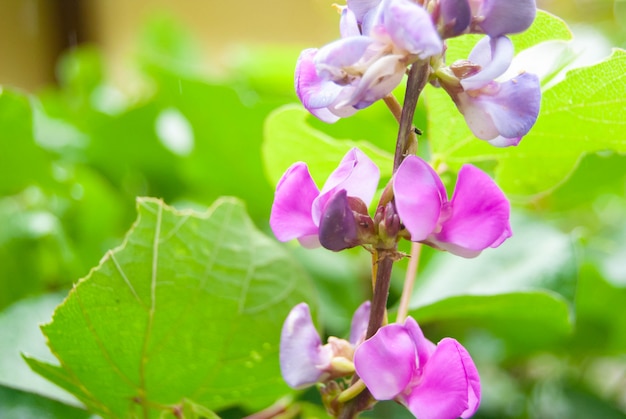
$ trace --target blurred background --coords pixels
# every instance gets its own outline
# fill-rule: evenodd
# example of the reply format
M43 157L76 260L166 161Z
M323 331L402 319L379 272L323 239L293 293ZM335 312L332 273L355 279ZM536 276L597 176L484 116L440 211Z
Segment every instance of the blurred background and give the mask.
M3 23L0 30L0 83L34 91L56 81L55 69L59 56L68 49L84 43L97 44L103 53L108 74L116 81L123 84L132 80L128 64L143 24L156 15L166 15L176 20L188 30L200 47L205 71L212 72L232 55L232 48L242 44L249 45L286 44L299 47L320 45L333 39L337 33L337 19L330 9L331 0L305 0L301 1L277 0L233 2L190 0L139 0L130 2L121 0L12 0L0 2L0 15ZM538 6L566 20L576 32L598 31L610 41L611 45L624 47L626 43L626 0L538 0Z
M279 106L298 101L292 88L295 59L303 48L320 46L338 37L338 17L328 0L205 1L197 0L9 0L0 2L0 262L0 409L0 418L43 417L86 417L75 399L32 373L19 357L22 351L53 362L37 325L48 321L53 308L61 302L74 282L87 275L108 249L118 246L136 216L135 196L156 196L175 206L204 209L220 195L235 195L244 201L258 228L269 232L267 222L274 192L261 157L264 118ZM576 328L542 306L521 306L519 317L484 319L435 319L424 326L431 339L454 335L466 345L478 363L484 383L483 404L477 418L626 418L626 315L626 157L609 151L585 156L573 174L550 192L515 201L514 238L497 253L488 253L469 263L425 250L420 268L423 299L453 290L477 292L499 290L501 286L548 290L565 302ZM323 330L338 336L346 332L353 311L369 293L369 259L365 252L318 252L289 247L315 281L321 304ZM577 51L587 66L609 55L611 47L626 48L626 0L542 0L538 6L565 19L574 32ZM312 119L306 122L336 138L365 139L384 150L397 130L384 107L374 106L330 127ZM373 417L406 417L406 411L384 403ZM399 263L391 295L392 304L399 296L404 266ZM241 418L245 412L234 410L223 417ZM303 397L318 405L314 390ZM17 413L7 417L7 405Z

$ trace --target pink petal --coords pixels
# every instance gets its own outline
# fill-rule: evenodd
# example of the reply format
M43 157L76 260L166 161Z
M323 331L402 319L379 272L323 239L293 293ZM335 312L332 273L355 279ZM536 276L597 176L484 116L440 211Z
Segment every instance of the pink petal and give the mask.
M424 368L421 382L411 389L409 394L404 397L410 411L419 419L455 419L462 415L468 416L474 413L478 406L480 391L479 377L473 362L465 350L455 339L445 338L437 346L435 351Z
M299 162L292 165L281 178L277 186L270 216L270 227L279 241L287 241L312 235L317 237L318 229L311 216L312 204L320 193L312 178L305 163Z
M280 364L282 376L287 384L293 388L302 388L317 382L323 374L323 370L329 365L332 355L329 351L322 347L319 335L313 324L308 305L304 303L300 303L291 310L285 321L281 332L280 351Z
M361 151L357 148L353 148L347 152L337 168L330 175L322 189L318 198L313 202L312 213L313 219L318 222L329 199L335 192L341 189L345 189L348 196L359 198L368 206L371 201L376 191L380 175L378 167Z
M451 217L443 222L441 232L433 235L436 245L460 256L471 257L475 256L487 247L494 247L500 244L511 235L509 220L510 214L510 205L506 197L493 180L487 175L476 167L469 165L464 165L460 170L454 194L450 204L452 212Z
M398 169L393 179L393 186L396 208L402 222L411 235L411 241L422 241L436 228L443 202L447 200L444 187L438 176L428 164L417 156L407 156Z
M416 353L414 343L405 327L398 324L390 324L378 330L375 335L358 346L354 355L354 360L356 372L363 381L375 399L380 400L388 400L392 399L402 392L410 382L416 369Z
M418 324L410 315L405 321L404 325L412 339L416 348L418 359L418 368L420 371L434 352L436 348L436 345L426 338Z

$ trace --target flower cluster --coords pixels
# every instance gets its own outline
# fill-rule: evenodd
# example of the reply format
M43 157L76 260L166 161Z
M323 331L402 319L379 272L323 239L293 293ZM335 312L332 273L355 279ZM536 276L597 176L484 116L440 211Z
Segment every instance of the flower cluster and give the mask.
M320 245L335 251L359 245L371 245L379 248L396 241L398 236L407 238L415 242L422 242L464 257L475 257L485 248L498 246L511 235L509 220L510 207L507 199L490 177L474 166L464 165L460 171L452 199L448 200L446 190L437 173L423 160L416 156L408 156L395 173L391 183L394 200L379 208L373 219L367 214L367 208L375 193L379 179L379 169L360 149L354 148L348 152L320 192L311 177L305 163L296 163L289 168L278 183L269 223L277 238L282 241L297 239L306 246Z
M326 383L335 378L352 375L356 371L376 400L395 400L405 405L419 419L442 419L467 418L477 410L480 399L480 379L473 361L465 348L454 339L445 338L436 345L424 337L423 333L413 318L408 317L403 325L391 324L383 327L368 340L364 339L370 307L367 301L356 310L352 322L349 341L330 336L326 345L322 345L320 337L313 324L308 306L303 302L292 309L283 325L280 347L280 364L284 379L291 388L302 388L318 383Z
M323 121L332 122L351 115L388 95L401 81L408 65L419 61L427 63L432 67L431 84L442 87L448 92L475 136L499 147L516 145L533 125L539 112L540 86L537 76L525 73L503 82L497 80L508 68L513 57L513 47L506 35L523 31L534 21L536 10L535 0L425 0L416 2L409 0L348 0L347 6L341 8L340 30L342 38L319 49L308 49L302 52L296 65L295 78L296 91L305 108ZM487 35L476 46L468 58L445 66L445 39L465 33L481 33Z

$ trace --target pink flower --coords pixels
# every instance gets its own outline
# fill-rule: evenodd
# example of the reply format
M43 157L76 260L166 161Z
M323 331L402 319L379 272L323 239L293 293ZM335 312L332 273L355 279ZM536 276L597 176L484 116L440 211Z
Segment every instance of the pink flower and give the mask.
M375 335L358 346L354 355L355 370L376 400L389 400L394 399L405 405L417 419L443 419L468 418L477 411L480 401L480 378L474 363L466 349L455 339L445 338L435 345L426 338L413 318L408 317L403 325L391 324L380 328Z
M512 234L509 223L510 207L508 200L492 179L474 166L465 165L461 168L452 200L448 201L446 190L438 175L427 163L417 156L408 156L399 167L393 179L393 186L396 208L402 222L410 234L412 241L423 242L463 257L474 257L488 247L497 247Z
M291 166L282 177L277 186L270 217L270 226L278 240L283 241L297 239L306 247L315 247L321 244L332 250L339 250L356 245L357 238L356 222L349 204L358 200L365 208L370 203L376 191L379 178L379 169L365 154L356 148L352 148L344 157L337 168L332 172L321 191L319 191L312 178L305 163L299 162Z

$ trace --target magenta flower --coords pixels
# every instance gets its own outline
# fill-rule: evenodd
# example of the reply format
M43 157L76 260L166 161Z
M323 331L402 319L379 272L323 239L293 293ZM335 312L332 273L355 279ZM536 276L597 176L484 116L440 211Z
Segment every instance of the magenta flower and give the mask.
M426 338L413 318L408 317L403 325L391 324L380 328L375 335L361 344L355 351L354 362L356 371L376 400L389 400L394 399L405 405L417 419L443 419L468 418L476 412L480 402L480 378L474 363L466 349L453 338L445 338L435 345Z
M461 75L460 86L449 86L442 79L442 85L451 96L473 134L495 146L504 147L518 144L523 136L532 128L538 116L540 105L541 95L539 79L535 75L524 73L504 82L494 81L507 70L513 57L513 47L509 38L503 37L493 39L485 37L474 47L467 62L456 63L451 66L452 71Z
M367 327L370 310L370 302L366 300L355 312L351 325L350 340L348 341L331 337L328 344L322 346L320 337L313 323L308 305L304 303L298 304L291 310L284 323L281 334L280 349L280 366L282 375L286 383L293 388L302 388L336 377L353 373L352 361L354 348L363 341Z
M440 249L446 250L456 255L468 258L475 257L488 247L497 247L512 235L509 222L510 206L505 196L492 179L474 166L464 165L459 172L457 183L452 199L448 201L446 190L438 175L427 163L417 156L408 156L399 167L393 179L393 187L397 211L412 241L423 242Z
M375 193L380 175L378 167L360 150L353 148L344 157L337 168L332 172L321 191L319 191L312 178L305 163L299 162L291 166L282 177L277 186L270 217L270 225L278 240L285 241L296 239L305 247L315 247L321 244L332 250L339 250L357 245L356 221L350 205L357 201L365 208L369 205Z
M390 93L402 80L407 66L418 60L425 60L442 52L443 44L427 11L410 0L383 0L379 1L352 1L343 9L340 27L343 38L327 45L318 50L310 49L302 52L296 65L295 80L296 93L307 110L326 122L334 122L370 105Z

